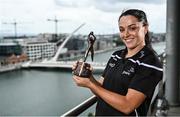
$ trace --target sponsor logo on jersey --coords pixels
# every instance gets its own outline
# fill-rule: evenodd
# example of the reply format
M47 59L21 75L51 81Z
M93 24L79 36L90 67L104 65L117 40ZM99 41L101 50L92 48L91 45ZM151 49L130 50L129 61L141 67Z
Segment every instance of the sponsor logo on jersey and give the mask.
M115 65L115 63L109 63L110 68L111 67L114 67Z
M122 74L129 75L127 76L132 75L130 74L135 72L135 71L133 67L130 67L130 69L126 70L123 71Z

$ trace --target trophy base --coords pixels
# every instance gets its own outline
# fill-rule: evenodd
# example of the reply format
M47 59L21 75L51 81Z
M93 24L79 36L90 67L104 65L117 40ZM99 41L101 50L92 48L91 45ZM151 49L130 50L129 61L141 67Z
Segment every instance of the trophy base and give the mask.
M73 74L81 77L89 78L91 76L92 72L90 69L90 64L83 62L78 62L77 64L77 68L76 66L75 70L73 70Z

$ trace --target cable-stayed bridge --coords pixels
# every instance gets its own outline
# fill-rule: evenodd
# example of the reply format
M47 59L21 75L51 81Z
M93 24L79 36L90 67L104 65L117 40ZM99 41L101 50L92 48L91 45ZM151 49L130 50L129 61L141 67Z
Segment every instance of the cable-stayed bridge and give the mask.
M63 69L70 70L72 69L72 65L76 62L74 61L50 61L34 62L30 62L30 61L25 63L21 66L25 68L30 68L28 67L33 68L59 68ZM106 63L92 62L87 62L91 64L93 68L93 72L98 73L98 72L102 72L104 69L106 65Z
M86 24L84 23L82 24L71 33L63 42L58 48L57 53L56 51L55 56L48 60L37 61L33 62L34 61L29 61L23 64L22 67L27 68L29 67L34 68L58 68L67 69L71 70L72 69L72 65L76 62L74 61L58 61L58 58L60 53L62 49L68 41L73 35L76 32ZM92 66L94 70L94 72L98 72L104 70L106 63L90 62L89 62Z

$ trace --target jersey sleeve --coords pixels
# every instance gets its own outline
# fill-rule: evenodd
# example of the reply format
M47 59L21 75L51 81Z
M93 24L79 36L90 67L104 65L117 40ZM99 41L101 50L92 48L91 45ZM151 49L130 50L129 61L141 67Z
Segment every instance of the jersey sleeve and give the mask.
M135 75L132 79L129 85L129 88L131 88L141 92L147 96L147 97L151 98L154 92L156 86L161 79L162 81L163 71L161 65L158 65L161 63L156 62L152 62L148 64L143 62L137 62L138 66L138 70L137 70Z

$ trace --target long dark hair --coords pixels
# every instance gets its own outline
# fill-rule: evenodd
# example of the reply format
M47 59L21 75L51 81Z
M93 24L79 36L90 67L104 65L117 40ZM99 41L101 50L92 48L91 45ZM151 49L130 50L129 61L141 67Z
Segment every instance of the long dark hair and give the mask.
M139 22L142 22L145 27L146 25L147 27L148 23L147 17L144 11L136 9L128 9L130 10L123 11L121 15L119 17L118 22L119 22L122 16L126 16L129 15L133 16L137 18ZM145 36L145 43L147 47L151 49L154 53L156 53L152 47L151 42L151 38L149 36L149 31L148 31Z

